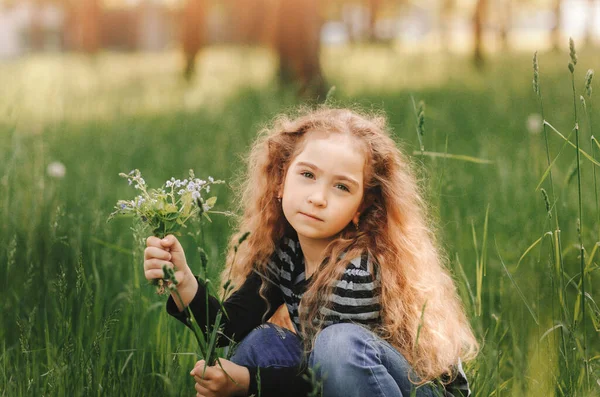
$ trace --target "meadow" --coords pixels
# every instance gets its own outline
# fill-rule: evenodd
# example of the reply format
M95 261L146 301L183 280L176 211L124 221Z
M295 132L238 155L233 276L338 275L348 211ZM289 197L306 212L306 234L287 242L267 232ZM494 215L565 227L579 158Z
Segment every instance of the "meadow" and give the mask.
M199 177L211 176L231 182L240 174L244 155L258 130L278 113L299 104L292 90L278 90L273 81L276 65L268 50L215 46L202 53L196 78L187 86L179 76L180 60L177 53L151 54L102 53L92 59L77 55L34 55L0 64L0 273L4 274L0 339L0 396L191 396L195 393L189 372L196 361L194 334L164 312L165 297L158 296L142 275L144 239L134 238L129 218L106 222L118 199L131 198L137 193L117 174L138 168L150 186L158 186L171 177L184 178L191 167ZM324 49L322 61L327 82L335 86L334 103L386 111L397 142L416 161L439 227L438 234L481 347L479 358L464 365L475 396L600 396L600 311L598 301L600 218L597 179L600 147L590 139L600 118L595 101L600 89L587 96L583 80L588 68L600 70L598 51L579 49L573 95L568 52L538 54L544 114L551 127L542 128L540 103L532 87L532 54L493 54L483 72L474 68L467 57L448 54L403 54L381 46ZM216 280L223 263L232 219L215 215L204 239L209 257L209 277ZM198 237L192 233L181 238L192 270L199 271ZM424 152L420 151L414 102L425 101ZM216 209L226 210L233 206L230 184L218 186ZM63 163L65 176L53 177L46 167L53 162ZM577 143L583 152L577 166ZM574 131L576 108L579 131ZM585 98L587 114L578 96ZM548 174L548 153L553 165Z

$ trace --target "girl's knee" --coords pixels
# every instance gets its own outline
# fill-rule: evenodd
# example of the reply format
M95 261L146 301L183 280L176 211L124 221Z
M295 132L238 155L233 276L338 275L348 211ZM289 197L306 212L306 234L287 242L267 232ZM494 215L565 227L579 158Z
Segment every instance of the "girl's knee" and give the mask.
M339 323L327 327L320 331L316 338L311 355L311 364L318 364L322 367L338 367L346 362L356 360L358 356L365 353L365 350L369 349L368 345L374 338L374 333L359 325L350 323Z
M234 353L230 360L239 365L258 367L283 366L293 366L300 362L302 349L301 344L297 336L291 332L274 324L266 323L257 327L253 330L234 348Z

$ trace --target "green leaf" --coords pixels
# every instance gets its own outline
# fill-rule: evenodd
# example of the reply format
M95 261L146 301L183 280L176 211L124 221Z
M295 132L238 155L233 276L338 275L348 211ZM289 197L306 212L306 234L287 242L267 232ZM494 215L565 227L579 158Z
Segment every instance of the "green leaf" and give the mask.
M215 204L217 200L217 198L218 197L214 196L207 199L205 203L212 208Z

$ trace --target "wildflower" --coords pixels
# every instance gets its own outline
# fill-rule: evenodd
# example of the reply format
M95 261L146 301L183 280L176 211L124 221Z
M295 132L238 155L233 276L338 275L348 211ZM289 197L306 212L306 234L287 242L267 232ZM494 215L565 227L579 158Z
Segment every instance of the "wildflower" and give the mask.
M543 123L543 121L541 115L536 113L533 113L528 116L526 124L527 124L527 129L529 133L533 134L537 134L541 131Z
M577 63L577 57L575 49L574 42L572 38L570 38L569 41L569 45L571 62L569 62L568 67L571 73L574 73L574 67Z
M570 57L573 64L574 65L576 65L578 60L577 57L574 42L572 38L570 38L569 41L569 43Z
M47 174L51 177L55 178L59 178L59 179L64 177L66 173L66 168L63 163L56 161L55 162L51 162L47 167Z
M173 183L172 182L168 180L167 182L166 180L165 186L168 187L172 187L173 185Z
M537 50L534 54L533 61L533 68L534 72L533 77L533 87L534 91L538 97L540 96L539 79L539 67L537 57Z
M192 197L195 201L196 200L200 198L200 192L196 191L192 192Z
M123 203L121 203L120 206L121 209L123 210L128 207Z
M214 178L211 176L209 176L208 179L212 184L214 182Z
M182 189L178 191L178 195L180 195L180 196L184 194L185 192L186 191Z
M594 70L590 69L589 69L586 74L585 79L585 87L586 93L588 97L591 97L592 92L592 88L591 84L594 74Z

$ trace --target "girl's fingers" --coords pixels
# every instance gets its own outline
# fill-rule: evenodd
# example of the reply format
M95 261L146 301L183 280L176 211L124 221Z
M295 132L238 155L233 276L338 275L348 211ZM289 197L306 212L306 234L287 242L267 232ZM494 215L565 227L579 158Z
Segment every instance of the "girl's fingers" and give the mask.
M173 268L174 266L172 262L166 260L156 259L148 259L144 261L144 270L147 271L151 270L156 269L162 270L163 265L167 265L168 267Z
M213 394L207 389L201 385L197 383L195 385L195 389L197 393L197 395L199 395L203 397L212 396Z
M171 254L165 250L161 248L157 247L147 247L144 251L144 259L151 259L155 258L159 259L170 260L171 258Z
M206 373L204 378L202 378L202 369L200 369L197 374L194 375L194 378L195 382L203 386L204 387L208 387L208 385L211 381L212 380L208 379L207 380ZM206 372L207 374L208 372L208 367Z
M149 270L145 272L145 276L147 280L150 280L163 278L165 277L164 273L162 269L152 269L154 270Z
M153 247L162 248L162 245L159 238L154 236L149 236L146 241L147 247Z

